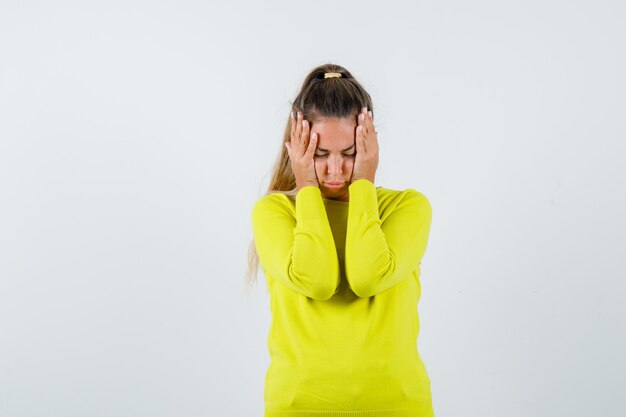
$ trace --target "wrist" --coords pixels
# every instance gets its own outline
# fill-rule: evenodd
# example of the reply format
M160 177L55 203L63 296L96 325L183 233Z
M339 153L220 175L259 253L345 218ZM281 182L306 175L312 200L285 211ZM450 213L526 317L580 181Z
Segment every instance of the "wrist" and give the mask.
M371 183L375 183L374 178L372 177L352 177L351 182L352 183L353 183L359 180L364 179L370 181Z
M319 183L311 181L303 181L301 182L297 182L296 184L296 188L298 191L304 187L309 186L314 186L319 188Z

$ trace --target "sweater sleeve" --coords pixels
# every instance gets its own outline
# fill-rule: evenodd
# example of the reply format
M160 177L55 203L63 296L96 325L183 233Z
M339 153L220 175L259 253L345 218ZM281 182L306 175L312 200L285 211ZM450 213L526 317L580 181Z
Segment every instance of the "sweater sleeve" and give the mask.
M431 224L432 210L428 199L422 194L412 189L407 190L389 215L382 222L379 213L378 201L375 185L367 179L360 179L350 184L349 189L350 197L345 252L345 264L346 278L354 293L360 297L370 297L385 291L409 277L414 269L418 268L426 248Z
M252 209L252 219L254 239L260 263L266 275L295 291L305 296L318 300L327 300L335 293L340 281L339 263L333 236L319 186L304 186L297 192L295 199L295 219L290 202L273 198L260 198Z

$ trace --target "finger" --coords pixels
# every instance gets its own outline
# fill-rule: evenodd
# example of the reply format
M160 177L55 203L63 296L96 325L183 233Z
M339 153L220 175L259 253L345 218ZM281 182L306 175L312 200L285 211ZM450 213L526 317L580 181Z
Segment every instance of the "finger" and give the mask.
M378 149L378 139L377 137L378 131L377 131L373 121L373 115L371 111L369 111L368 114L367 121L366 125L368 126L369 137L369 141L372 146L372 150Z
M371 112L372 111L369 111L366 116L365 118L366 134L368 134L368 135L373 132L375 132L375 127L373 123Z
M297 147L300 142L301 126L302 114L299 112L297 112L296 127L294 134L294 138L293 139L296 144Z
M298 111L295 116L295 124L294 133L291 139L290 149L292 149L292 154L294 158L299 158L305 152L301 144L301 135L302 125L301 127L302 114Z
M313 133L309 142L305 155L307 159L313 159L313 155L316 149L317 139L317 133Z
M364 111L361 115L362 119L363 133L364 139L365 137L366 139L369 134L371 129L370 128L367 111Z
M362 129L364 139L366 139L369 134L369 129L367 113L362 113L360 116L362 119L361 125L363 130Z
M285 142L284 144L287 150L288 154L291 160L291 152L290 147L291 143L289 142Z
M356 142L357 148L357 153L362 152L364 153L366 151L365 146L365 139L363 133L363 126L357 126Z
M361 111L358 115L357 120L358 118L358 126L364 125L363 124L363 110L361 110Z
M371 111L368 111L365 116L365 123L368 127L369 128L373 127L373 123Z
M302 120L302 122L301 143L306 147L307 142L309 138L309 124L307 120Z
M295 130L296 120L294 114L294 112L293 109L290 113L291 127L290 134L292 138Z

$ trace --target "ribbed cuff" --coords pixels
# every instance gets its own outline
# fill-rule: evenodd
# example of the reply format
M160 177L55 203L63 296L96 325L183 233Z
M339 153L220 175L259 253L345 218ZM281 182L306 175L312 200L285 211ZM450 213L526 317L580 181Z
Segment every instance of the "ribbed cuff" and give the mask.
M360 216L365 216L379 218L378 198L375 184L366 179L360 179L353 182L349 186L349 196L350 204L349 213L356 214Z
M296 203L296 219L306 220L307 219L316 219L323 218L326 214L324 203L321 195L321 191L319 187L313 185L309 185L301 188L296 195L295 201Z

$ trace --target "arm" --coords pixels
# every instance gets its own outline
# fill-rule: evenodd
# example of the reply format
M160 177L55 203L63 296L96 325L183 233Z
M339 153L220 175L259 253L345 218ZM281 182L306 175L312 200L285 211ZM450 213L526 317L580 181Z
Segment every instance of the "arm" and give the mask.
M412 270L418 267L426 248L430 229L432 213L431 205L425 196L412 189L405 194L389 216L382 221L380 220L376 189L373 183L365 178L352 182L349 187L350 199L348 214L345 260L346 277L353 291L360 297L370 297L387 290L410 276Z
M271 277L302 295L318 300L327 300L335 293L340 281L339 263L334 240L319 187L315 186L303 186L296 195L295 219L291 207L275 199L261 198L254 206L252 212L253 233L259 260L267 277Z

